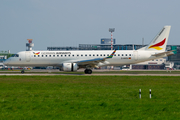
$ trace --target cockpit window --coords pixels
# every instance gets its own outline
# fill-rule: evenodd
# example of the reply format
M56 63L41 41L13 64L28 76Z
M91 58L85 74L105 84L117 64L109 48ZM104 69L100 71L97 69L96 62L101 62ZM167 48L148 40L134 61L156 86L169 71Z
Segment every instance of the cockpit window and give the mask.
M13 57L19 57L19 54L15 54L13 55L11 56Z

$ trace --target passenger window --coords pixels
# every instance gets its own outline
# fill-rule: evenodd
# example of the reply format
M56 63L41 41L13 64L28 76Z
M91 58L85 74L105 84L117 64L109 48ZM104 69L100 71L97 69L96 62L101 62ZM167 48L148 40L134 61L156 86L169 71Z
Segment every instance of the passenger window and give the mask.
M81 56L83 56L82 54Z
M91 56L91 54L88 55Z
M52 56L55 57L55 55Z
M127 54L124 55L127 56Z
M93 56L95 56L94 53Z
M124 56L124 54L121 55Z
M70 58L70 55L69 56Z
M48 56L47 54L46 57Z
M36 55L33 56L36 57Z
M73 57L75 56L73 55L72 55Z
M48 56L51 57L51 55Z
M120 56L120 54L117 55Z
M78 54L77 56L79 56Z
M67 56L65 55L64 55L65 57Z
M131 54L128 55L131 56Z
M99 56L98 53L97 56Z
M85 56L87 56L86 54Z
M43 55L42 56L43 58Z
M109 56L109 54L106 55Z
M59 55L56 56L59 57Z
M116 54L113 55L116 56Z
M104 56L106 56L105 53Z
M99 55L102 56L102 54Z

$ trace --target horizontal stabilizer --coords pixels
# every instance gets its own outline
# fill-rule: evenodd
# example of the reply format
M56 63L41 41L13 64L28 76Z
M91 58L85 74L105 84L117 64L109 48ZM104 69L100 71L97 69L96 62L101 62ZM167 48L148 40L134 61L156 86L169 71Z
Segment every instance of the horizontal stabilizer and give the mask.
M157 56L155 57L159 56L163 56L164 55L169 56L174 54L174 51L173 53L174 50L171 51L169 51L156 54L152 55L153 56Z

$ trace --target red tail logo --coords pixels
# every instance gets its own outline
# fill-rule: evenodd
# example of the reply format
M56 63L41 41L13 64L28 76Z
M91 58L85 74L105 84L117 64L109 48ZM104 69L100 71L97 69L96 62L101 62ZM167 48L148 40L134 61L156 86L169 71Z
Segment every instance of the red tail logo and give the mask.
M159 47L163 45L164 45L164 44L166 40L166 37L164 40L154 45L152 45L147 49L153 48L157 50L160 50L164 48Z

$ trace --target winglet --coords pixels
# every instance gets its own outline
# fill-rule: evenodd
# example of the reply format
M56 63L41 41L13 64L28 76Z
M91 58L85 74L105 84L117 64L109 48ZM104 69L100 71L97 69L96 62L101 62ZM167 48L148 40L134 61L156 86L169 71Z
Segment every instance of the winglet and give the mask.
M116 51L115 49L112 54L109 56L105 58L112 58L114 55Z

